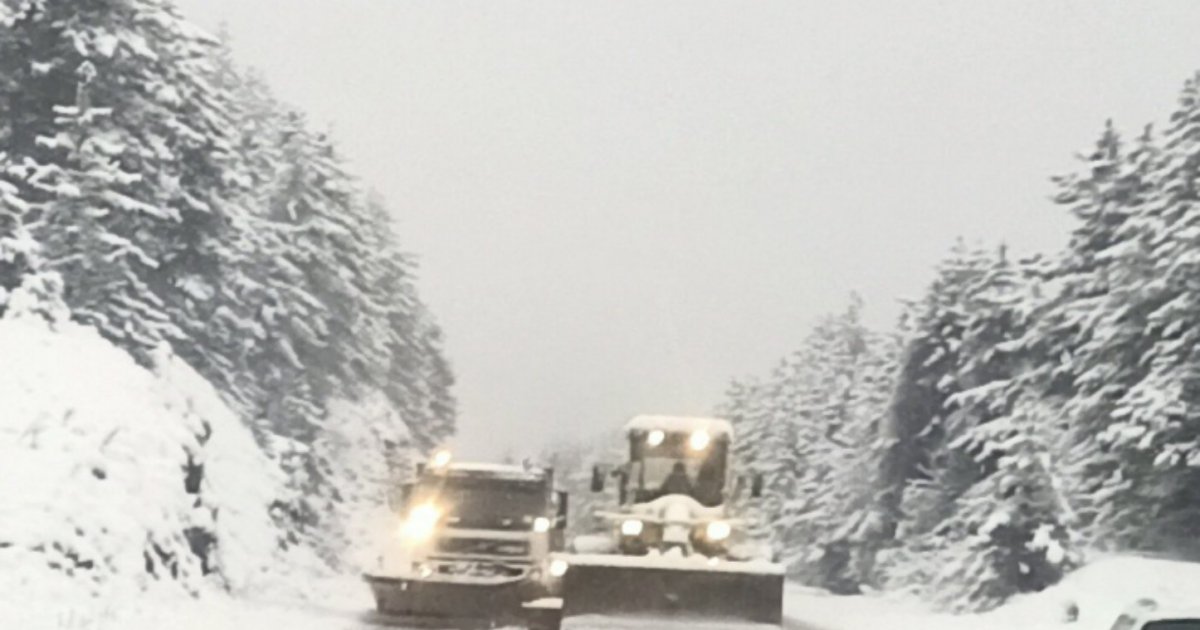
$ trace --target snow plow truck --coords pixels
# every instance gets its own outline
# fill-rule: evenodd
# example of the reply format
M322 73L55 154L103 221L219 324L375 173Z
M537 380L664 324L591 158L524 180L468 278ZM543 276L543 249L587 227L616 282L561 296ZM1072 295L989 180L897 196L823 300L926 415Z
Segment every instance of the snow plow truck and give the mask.
M549 554L563 549L567 509L567 494L555 490L552 470L526 466L452 462L447 451L439 451L424 465L418 467L415 482L400 485L388 498L398 518L382 550L377 570L364 576L372 591L376 605L375 620L387 625L466 628L524 624L523 604L547 596Z
M648 627L665 618L738 622L779 626L783 620L784 567L772 561L769 546L751 539L749 513L764 486L761 476L738 476L732 462L733 431L729 423L721 419L665 416L638 416L629 421L623 430L628 440L628 461L617 467L596 466L592 474L592 492L603 492L608 481L615 478L615 505L597 512L600 533L575 538L572 553L554 557L554 589L561 597L561 626L570 627L595 625L593 617L652 617Z

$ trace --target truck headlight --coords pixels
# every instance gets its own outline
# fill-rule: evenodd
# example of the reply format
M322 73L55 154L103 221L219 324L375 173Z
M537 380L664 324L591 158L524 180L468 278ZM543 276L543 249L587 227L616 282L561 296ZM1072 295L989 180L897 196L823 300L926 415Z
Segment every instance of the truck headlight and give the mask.
M705 450L709 445L711 441L711 435L706 431L702 429L692 433L689 439L689 445L692 450L699 451Z
M533 531L536 533L542 533L547 532L550 528L550 520L545 517L536 517L533 522Z
M431 537L441 516L441 510L431 503L426 503L413 508L401 528L401 534L404 538L413 542L421 542Z
M434 453L430 461L431 467L435 469L445 469L449 464L452 457L450 451L443 449Z
M633 519L629 519L622 522L621 527L621 532L623 536L634 537L638 536L643 532L644 524L641 520Z
M705 537L709 540L715 542L725 540L731 535L732 531L731 525L727 522L723 521L713 521L708 524L706 528L706 533Z

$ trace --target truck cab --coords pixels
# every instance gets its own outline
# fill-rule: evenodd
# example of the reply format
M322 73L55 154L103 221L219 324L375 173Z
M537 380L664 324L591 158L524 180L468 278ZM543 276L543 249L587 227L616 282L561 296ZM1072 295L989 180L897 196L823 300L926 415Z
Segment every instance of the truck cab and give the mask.
M396 487L388 499L396 518L392 531L386 536L378 570L365 577L372 587L380 613L418 617L501 617L520 608L520 603L545 593L550 553L563 550L567 511L567 494L555 490L553 470L531 466L454 462L440 452L418 469L414 481Z
M467 575L481 577L514 577L537 570L550 552L562 549L566 516L566 494L554 490L553 471L540 468L499 464L438 462L436 456L433 463L422 467L415 481L402 487L392 503L399 516L395 542L384 552L387 573L419 575Z
M1152 600L1142 600L1121 613L1111 626L1109 630L1200 630L1200 608L1193 607L1177 608L1163 608Z

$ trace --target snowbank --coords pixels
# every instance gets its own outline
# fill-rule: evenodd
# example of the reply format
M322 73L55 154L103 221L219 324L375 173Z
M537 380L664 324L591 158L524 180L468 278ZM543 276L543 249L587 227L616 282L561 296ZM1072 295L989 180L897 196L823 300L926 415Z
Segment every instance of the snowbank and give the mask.
M275 466L258 449L251 435L203 378L165 350L156 357L156 371L147 370L89 328L65 321L50 323L38 315L13 308L0 322L0 620L41 612L59 617L101 618L151 592L194 594L204 590L248 590L264 578L279 537L267 510L281 483Z
M314 448L330 465L329 478L338 489L339 496L333 507L334 522L327 528L330 538L322 542L336 553L335 564L356 575L377 565L382 542L393 539L397 517L388 507L388 497L393 485L409 473L413 454L412 439L402 418L382 393L373 392L360 399L336 399L330 403L324 431Z
M982 625L972 616L941 615L932 613L921 603L916 600L878 596L836 596L825 591L789 584L785 593L784 614L786 619L791 621L790 627L798 626L813 630L859 630L863 628L885 627L889 630L937 630L948 629L993 630L990 626Z
M325 601L320 604L292 601L250 600L217 593L210 594L202 599L189 598L179 593L160 593L124 602L98 602L94 609L84 612L74 609L45 609L38 615L26 610L8 614L0 607L0 627L33 630L222 630L270 628L286 628L290 630L344 630L374 627L364 621L372 604L362 583L343 581L332 585Z
M789 586L785 606L785 616L817 630L854 630L885 625L891 630L998 630L1016 628L1024 630L1107 630L1121 611L1143 598L1149 598L1166 607L1193 605L1200 590L1200 564L1127 556L1117 556L1100 559L1071 574L1059 584L1041 593L1025 596L989 613L970 615L933 614L923 605L913 600L878 596L843 597L796 586ZM1073 624L1066 621L1066 610L1071 603L1079 607L1079 617Z
M1107 630L1119 613L1141 599L1148 598L1165 607L1195 606L1200 595L1200 563L1195 563L1131 556L1112 556L1099 559L1070 575L1061 583L1041 593L1022 597L988 615L1002 621L1049 627L1062 616L1062 612L1069 602L1079 607L1079 621L1073 625L1081 630Z

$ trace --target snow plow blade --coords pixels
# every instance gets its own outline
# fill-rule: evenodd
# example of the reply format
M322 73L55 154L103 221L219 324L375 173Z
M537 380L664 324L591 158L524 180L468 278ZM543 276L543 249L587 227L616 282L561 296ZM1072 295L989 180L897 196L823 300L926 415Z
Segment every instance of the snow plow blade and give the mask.
M373 621L381 625L434 628L485 628L518 622L522 617L522 603L534 594L535 586L526 578L495 580L477 579L429 578L425 579L368 575L364 577L370 586L376 603L376 614Z
M562 584L564 628L570 618L597 615L741 621L778 626L782 624L784 576L780 566L768 563L743 563L727 562L715 565L647 557L606 556L601 559L572 558Z

